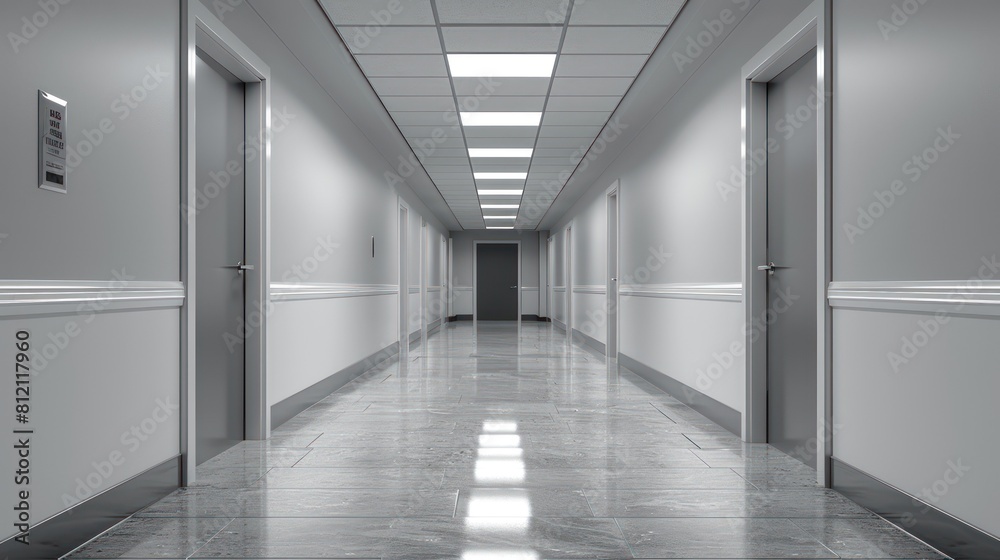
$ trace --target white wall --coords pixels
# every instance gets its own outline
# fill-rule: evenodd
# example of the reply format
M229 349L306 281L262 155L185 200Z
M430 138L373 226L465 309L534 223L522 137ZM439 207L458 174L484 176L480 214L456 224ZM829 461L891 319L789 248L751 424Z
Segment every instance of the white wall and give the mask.
M738 7L746 3L718 0L708 14L729 10L743 20L712 48L717 48L657 115L619 114L626 126L645 128L558 223L553 230L561 233L572 225L573 288L589 284L604 286L606 265L606 189L620 178L620 287L646 291L686 286L695 292L698 285L740 283L741 272L741 207L739 194L723 197L717 186L741 166L742 129L740 115L742 100L740 73L743 65L808 4L801 0L763 0L745 14ZM621 296L620 352L741 412L744 408L744 367L742 359L725 359L733 343L742 343L743 310L738 297L716 302L689 298ZM607 324L601 320L606 302L604 295L574 293L574 327L604 343ZM654 72L684 75L665 52L657 52L649 66ZM693 34L704 29L697 20ZM683 37L687 29L674 29Z
M398 288L398 207L401 195L407 197L408 222L409 332L420 332L421 258L431 258L421 252L422 236L440 235L445 229L411 194L404 184L397 190L385 177L393 168L339 105L336 97L312 73L347 71L336 66L345 60L334 56L327 69L306 69L250 5L242 4L224 15L223 23L272 68L272 110L294 116L283 130L272 137L272 282L288 284ZM268 401L273 405L343 369L376 353L398 340L397 294L277 302L269 324L268 377ZM302 273L303 265L319 247L332 243L337 248L310 273ZM302 11L302 32L318 33L307 13ZM371 236L376 238L375 258L371 251ZM210 9L215 5L209 0L202 0Z
M22 18L47 22L24 44L4 41L0 53L4 77L0 82L0 166L3 170L3 188L0 197L0 291L9 296L14 280L42 281L58 290L73 289L75 281L94 281L99 286L90 303L108 311L142 281L177 287L180 276L179 75L179 4L152 0L102 0L98 10L90 3L60 5L55 15L47 15L36 1L0 2L4 34L24 32ZM31 331L34 374L31 378L30 428L36 430L31 455L31 520L34 525L90 494L101 492L179 454L179 412L156 412L163 402L169 408L179 403L179 339L181 298L163 309L136 309L94 314L71 307L46 315L48 307L36 300L11 317L0 305L0 360L12 369L16 331ZM37 89L42 89L69 101L66 141L81 158L72 158L67 195L37 189ZM0 539L13 535L14 473L0 481L4 502ZM8 369L0 409L8 430L14 426L14 372ZM122 435L145 420L152 431L137 447ZM17 458L11 444L0 449L0 462L13 468ZM121 463L101 473L92 464L106 462L112 453L121 453ZM135 93L131 108L120 98ZM105 133L97 132L104 120Z
M546 239L545 232L513 232L482 230L473 231L451 232L453 247L453 298L453 315L473 315L473 287L474 243L478 240L502 240L521 241L521 265L522 315L537 315L539 311L540 276L539 255L539 244Z
M996 215L1000 200L996 177L996 149L1000 142L1000 118L994 93L1000 90L1000 75L987 69L989 53L1000 52L995 26L1000 19L1000 3L988 0L925 3L914 13L893 16L893 2L886 0L835 2L834 280L910 284L917 281L943 281L967 287L1000 279L995 265L1000 228ZM995 347L1000 337L1000 321L972 305L936 317L934 310L836 309L834 317L834 456L995 535L1000 535L1000 518L995 514L1000 492L994 476L1000 469L1000 449L995 443L1000 411L994 401L1000 390ZM948 151L924 155L944 128L959 136L937 144ZM892 201L884 193L899 179L906 190ZM952 463L970 469L959 477L947 474ZM936 160L924 170L911 160L917 156ZM878 215L871 223L859 217L859 207ZM916 353L904 349L904 339L916 342Z

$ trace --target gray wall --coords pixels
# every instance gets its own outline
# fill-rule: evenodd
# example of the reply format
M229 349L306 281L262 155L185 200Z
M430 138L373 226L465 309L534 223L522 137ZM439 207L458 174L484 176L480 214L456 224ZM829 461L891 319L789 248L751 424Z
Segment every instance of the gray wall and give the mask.
M742 129L740 115L742 104L740 73L743 65L808 4L802 0L763 0L755 5L729 0L702 3L717 8L707 13L720 13L729 8L741 22L722 36L699 68L655 116L625 113L620 116L627 125L644 129L552 230L561 234L572 225L573 286L591 284L603 286L606 263L606 189L620 178L620 275L622 287L654 288L741 282L741 194L723 196L717 184L726 181L741 164ZM732 344L743 342L743 309L738 300L724 301L623 296L620 305L620 352L716 399L740 412L744 407L744 365L740 357L726 358ZM605 295L574 293L573 326L604 343L607 323L602 320ZM684 75L668 52L655 52L647 70L682 79ZM692 29L673 29L681 37L704 30L699 19ZM755 6L747 12L740 11L740 5Z
M9 292L12 280L41 281L64 288L77 281L104 282L106 309L129 287L144 281L175 284L180 278L179 97L179 4L152 0L104 0L99 3L70 3L49 16L34 1L0 2L0 20L4 34L22 32L22 17L47 22L24 44L0 46L0 100L0 185L0 291ZM112 313L74 312L73 308L48 315L45 305L32 305L16 316L0 316L0 361L13 363L15 331L30 330L34 349L30 425L35 431L31 468L32 523L36 523L179 454L179 412L156 413L159 403L178 404L180 308L123 310ZM67 142L80 156L68 178L69 194L57 194L37 189L37 89L43 89L68 101ZM0 538L13 534L14 475L3 477L0 490L5 497ZM122 434L154 416L160 419L145 441L134 447ZM13 372L8 372L0 414L13 423ZM10 444L0 449L0 463L14 467L17 458ZM121 95L134 92L143 99L127 111ZM122 460L108 470L96 468L118 452ZM94 133L105 119L106 134Z
M834 276L837 281L888 281L903 286L918 281L943 281L967 287L1000 279L1000 271L983 264L996 262L998 252L1000 195L996 177L996 154L1000 141L1000 120L995 93L1000 90L1000 75L989 70L992 53L1000 52L995 26L1000 19L1000 3L989 0L929 1L908 17L892 19L894 2L887 0L835 1ZM994 444L1000 415L994 399L1000 392L995 346L1000 337L1000 322L971 305L958 311L949 307L943 311L837 310L834 317L834 456L995 535L1000 535L1000 518L995 514L1000 492L994 477L1000 469L1000 447ZM941 128L959 136L937 146L949 149L928 159L937 159L924 170L911 160L933 146ZM907 189L893 201L884 194L897 179ZM960 477L947 475L952 463L970 469ZM871 222L859 220L859 207L876 216ZM915 352L904 351L904 339L921 345ZM849 236L845 225L858 227Z
M520 241L521 247L522 314L539 314L539 287L540 283L539 268L539 244L546 239L545 232L522 232L483 230L475 231L450 232L453 243L453 315L473 315L473 284L474 242L478 240L503 240Z
M270 66L272 75L272 108L295 116L284 129L272 137L272 282L342 286L374 285L385 287L398 286L398 208L400 192L386 181L385 173L394 169L338 104L336 94L324 86L331 73L358 72L343 66L349 59L331 56L329 68L306 68L249 4L242 4L224 15L224 24ZM397 340L397 295L372 296L279 302L270 318L268 400L272 405L387 347ZM426 208L412 198L407 188L408 224L409 318L410 332L420 331L420 307L422 222L426 221L431 234L440 236L444 229ZM311 274L299 274L302 263L314 253L320 239L332 241L337 249ZM305 12L301 13L301 33L321 33ZM376 236L376 257L371 257L371 237ZM212 0L201 0L212 9Z

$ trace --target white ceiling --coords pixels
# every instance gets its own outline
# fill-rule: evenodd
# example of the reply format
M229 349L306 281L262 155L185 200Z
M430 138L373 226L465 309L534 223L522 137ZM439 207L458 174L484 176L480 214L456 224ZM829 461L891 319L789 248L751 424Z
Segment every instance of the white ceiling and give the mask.
M319 0L322 6L402 133L464 229L485 229L482 204L520 204L517 221L488 220L490 225L516 225L517 229L535 229L554 197L599 134L687 0L396 0ZM452 78L446 55L463 53L532 53L557 55L553 78ZM544 112L541 127L460 127L459 111L504 112ZM528 172L527 180L479 180L478 189L524 189L523 197L484 197L480 200L473 172ZM468 148L534 148L532 159L469 159ZM487 215L513 215L513 210L486 210Z

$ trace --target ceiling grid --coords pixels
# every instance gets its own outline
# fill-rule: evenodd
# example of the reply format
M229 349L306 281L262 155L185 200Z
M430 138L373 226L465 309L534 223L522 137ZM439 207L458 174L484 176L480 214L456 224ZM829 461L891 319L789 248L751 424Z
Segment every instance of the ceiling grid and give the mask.
M535 229L556 193L600 134L686 0L358 0L319 0L325 11L398 127L464 229Z

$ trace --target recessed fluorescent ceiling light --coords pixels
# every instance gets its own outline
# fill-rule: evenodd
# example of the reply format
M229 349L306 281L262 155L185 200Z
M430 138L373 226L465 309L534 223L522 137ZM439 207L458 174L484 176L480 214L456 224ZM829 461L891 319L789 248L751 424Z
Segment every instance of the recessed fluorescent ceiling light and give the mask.
M490 215L492 216L484 216L485 219L506 220L509 219L516 219L517 216L511 215L513 216L494 216Z
M513 230L514 228L513 226L501 227L495 227L491 226L486 228L486 229L491 230Z
M542 118L542 112L460 112L463 126L504 127L520 126L523 127L535 127L539 126Z
M479 190L478 194L482 196L520 196L523 194L523 190L491 190Z
M478 172L473 174L476 180L527 180L527 172Z
M553 73L556 58L556 54L449 54L448 59L452 77L539 77L550 78Z
M522 149L507 149L503 148L499 149L485 148L470 148L469 153L470 157L475 158L531 158L534 150L530 148Z
M481 209L518 209L520 205L514 204L483 204Z

